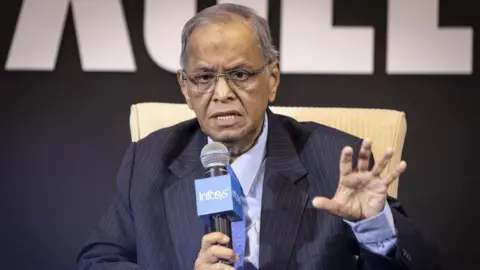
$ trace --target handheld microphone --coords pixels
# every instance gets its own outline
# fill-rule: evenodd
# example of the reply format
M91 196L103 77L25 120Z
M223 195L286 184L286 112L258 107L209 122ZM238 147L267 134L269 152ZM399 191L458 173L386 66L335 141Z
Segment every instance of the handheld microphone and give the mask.
M213 232L220 232L228 236L231 240L227 245L228 248L232 248L232 241L231 222L238 221L243 219L243 211L241 199L241 186L229 164L230 156L227 148L221 143L214 142L208 144L202 149L200 158L205 170L205 178L195 179L195 186L197 210L197 214L211 230Z

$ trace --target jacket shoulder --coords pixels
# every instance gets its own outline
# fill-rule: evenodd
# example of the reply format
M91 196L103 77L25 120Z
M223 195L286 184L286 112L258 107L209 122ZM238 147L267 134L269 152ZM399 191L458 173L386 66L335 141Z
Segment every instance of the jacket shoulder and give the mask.
M168 127L162 128L152 132L146 136L137 141L138 145L146 144L150 144L159 140L161 140L166 143L165 139L172 134L179 134L186 133L187 136L190 130L192 134L196 132L199 127L198 123L196 118L195 118L184 121L180 122L174 125Z
M153 132L136 142L135 141L136 156L143 156L145 155L153 157L154 156L159 157L164 165L169 165L173 159L175 159L177 155L181 153L180 148L184 147L194 136L198 131L200 127L196 118L181 122L172 126L160 129Z

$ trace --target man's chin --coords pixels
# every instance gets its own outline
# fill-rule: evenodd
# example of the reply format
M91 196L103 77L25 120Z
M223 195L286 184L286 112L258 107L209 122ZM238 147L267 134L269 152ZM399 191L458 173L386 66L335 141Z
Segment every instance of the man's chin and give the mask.
M229 129L231 130L227 130L223 129L225 130L221 130L215 131L216 130L211 130L208 135L214 141L226 144L230 144L234 143L238 141L242 138L241 132L239 130L235 130Z
M211 138L217 142L219 142L228 145L234 144L236 142L240 140L240 136L231 134L228 134L226 135L213 136L215 137Z

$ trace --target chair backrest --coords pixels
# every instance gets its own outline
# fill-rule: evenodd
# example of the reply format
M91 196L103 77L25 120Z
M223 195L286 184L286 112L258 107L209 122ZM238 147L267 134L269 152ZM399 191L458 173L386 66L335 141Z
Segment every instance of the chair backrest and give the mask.
M370 137L373 142L373 153L377 161L379 160L388 147L392 147L394 151L392 159L385 170L382 175L394 169L396 164L400 163L407 129L405 113L400 111L383 109L343 108L290 107L270 106L271 110L275 113L289 116L299 121L312 121L336 128L361 138ZM151 102L131 105L130 126L132 141L138 141L152 132L165 127L171 126L178 123L195 117L194 112L189 109L186 104L160 103ZM389 188L389 195L397 197L399 179L396 179Z

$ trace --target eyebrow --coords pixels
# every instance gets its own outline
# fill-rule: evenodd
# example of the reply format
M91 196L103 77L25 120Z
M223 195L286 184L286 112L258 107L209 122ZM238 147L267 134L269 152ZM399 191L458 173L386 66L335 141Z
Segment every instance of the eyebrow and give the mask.
M196 67L189 72L187 73L193 73L212 72L216 72L218 71L209 66L205 65L201 65L197 67ZM241 62L234 65L233 67L229 68L225 68L225 71L229 71L239 69L253 69L254 67L249 63L245 62Z
M210 72L215 72L215 70L213 68L205 66L200 66L198 67L197 67L193 69L189 72L187 73L193 73Z
M254 67L250 64L246 62L242 62L244 63L239 63L234 66L230 68L224 70L232 70L239 69L252 68Z

